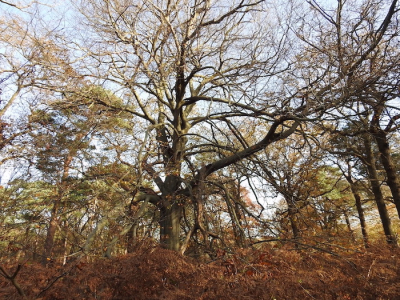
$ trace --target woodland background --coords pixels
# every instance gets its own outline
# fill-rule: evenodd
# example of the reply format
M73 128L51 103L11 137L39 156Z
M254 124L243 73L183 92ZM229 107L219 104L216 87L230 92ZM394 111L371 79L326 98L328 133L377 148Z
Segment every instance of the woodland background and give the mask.
M0 295L6 298L63 299L85 297L89 299L215 299L229 295L229 299L292 299L300 296L313 299L394 299L399 294L398 241L400 208L399 153L400 100L399 6L397 0L276 1L258 0L90 0L59 3L55 1L0 1L0 276Z

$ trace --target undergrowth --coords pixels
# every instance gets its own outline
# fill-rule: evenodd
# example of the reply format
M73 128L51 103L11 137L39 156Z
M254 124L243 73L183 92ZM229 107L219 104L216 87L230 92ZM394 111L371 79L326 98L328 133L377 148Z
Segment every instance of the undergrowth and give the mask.
M201 262L158 247L149 245L138 249L135 253L110 259L98 258L89 264L83 259L61 266L52 266L45 268L36 263L24 263L15 279L23 291L26 299L55 300L60 299L166 299L272 299L400 299L400 267L399 249L381 248L375 247L363 252L343 253L337 256L326 253L311 251L299 251L280 249L243 249L231 254L223 253L215 260ZM4 274L0 278L0 299L22 299L15 286ZM16 265L3 265L3 270L13 275Z

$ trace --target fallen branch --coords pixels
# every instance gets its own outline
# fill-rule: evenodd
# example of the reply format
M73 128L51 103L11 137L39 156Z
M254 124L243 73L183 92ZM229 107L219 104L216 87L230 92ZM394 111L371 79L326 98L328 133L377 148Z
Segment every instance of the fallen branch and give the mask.
M23 290L16 280L16 277L21 269L22 265L20 264L18 264L18 266L16 270L13 275L9 275L7 271L1 266L0 267L0 274L8 280L10 280L13 285L17 290L19 295L26 299L26 296Z

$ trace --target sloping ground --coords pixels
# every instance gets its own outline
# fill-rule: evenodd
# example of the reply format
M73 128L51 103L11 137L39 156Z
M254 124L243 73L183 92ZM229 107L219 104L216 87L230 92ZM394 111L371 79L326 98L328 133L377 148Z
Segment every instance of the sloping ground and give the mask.
M400 299L400 249L374 249L367 252L348 255L342 254L338 257L327 254L281 250L244 250L234 255L223 255L218 260L208 263L200 263L167 250L149 246L141 249L134 254L112 259L99 259L89 264L73 263L62 268L53 267L45 269L35 264L25 264L16 278L29 299L98 299L264 299ZM4 278L0 278L0 299L21 299L13 285ZM14 272L11 265L8 273Z

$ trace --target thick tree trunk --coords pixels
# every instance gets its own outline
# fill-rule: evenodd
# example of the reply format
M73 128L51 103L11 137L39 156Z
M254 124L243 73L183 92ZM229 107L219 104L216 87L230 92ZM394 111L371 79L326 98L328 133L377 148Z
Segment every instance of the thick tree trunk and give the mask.
M159 220L160 228L160 243L164 248L176 251L180 251L180 221L182 217L182 209L179 203L169 203L169 205L165 205L160 208L160 222Z
M371 185L372 192L373 192L381 220L384 231L386 238L388 244L397 245L397 241L393 232L389 215L386 206L382 192L380 188L380 184L376 168L376 161L372 151L371 141L369 136L367 134L364 138L365 151L366 155L369 180Z

